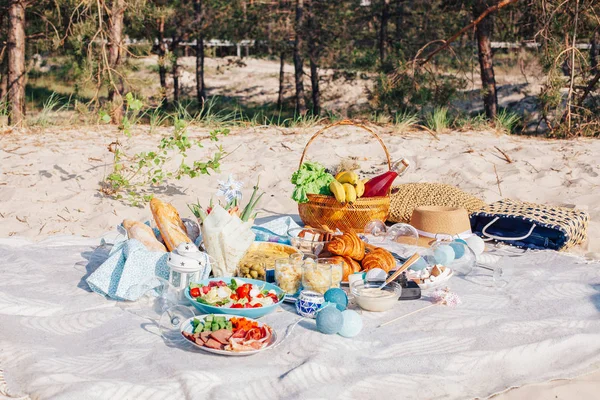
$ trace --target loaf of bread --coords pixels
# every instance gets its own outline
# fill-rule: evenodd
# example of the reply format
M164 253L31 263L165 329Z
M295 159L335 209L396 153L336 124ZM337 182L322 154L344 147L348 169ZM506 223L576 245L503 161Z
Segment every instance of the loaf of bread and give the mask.
M150 203L150 207L157 226L168 250L171 251L177 247L180 243L191 243L191 239L187 235L185 227L176 209L171 204L165 203L156 198L153 198Z
M144 244L147 249L151 251L155 251L166 252L165 246L157 240L153 230L147 225L143 223L133 220L125 219L123 222L123 227L126 229L129 239L135 239L139 241Z

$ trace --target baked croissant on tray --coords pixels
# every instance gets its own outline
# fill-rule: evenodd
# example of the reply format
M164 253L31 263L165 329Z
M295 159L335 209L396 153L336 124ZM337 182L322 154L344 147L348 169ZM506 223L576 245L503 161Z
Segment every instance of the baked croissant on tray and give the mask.
M347 232L342 235L334 237L327 245L327 250L331 253L340 256L349 257L357 261L361 261L365 255L365 243L359 238L357 234L349 232Z
M383 269L387 273L395 267L396 263L395 259L391 253L386 250L382 248L375 247L373 250L366 254L362 262L363 270L370 270L374 268L378 268Z

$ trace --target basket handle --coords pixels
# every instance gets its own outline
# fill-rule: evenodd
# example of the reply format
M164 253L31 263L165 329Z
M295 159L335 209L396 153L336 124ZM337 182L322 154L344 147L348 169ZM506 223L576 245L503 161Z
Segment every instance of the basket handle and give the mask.
M322 128L318 131L310 138L303 151L300 160L299 164L299 168L301 167L304 161L305 156L307 152L308 148L316 138L326 131L334 127L342 125L349 125L364 129L369 133L379 142L383 149L385 153L389 170L391 170L391 160L389 152L387 148L382 140L376 132L366 126L362 124L355 123L349 120L343 120L338 122L328 125Z

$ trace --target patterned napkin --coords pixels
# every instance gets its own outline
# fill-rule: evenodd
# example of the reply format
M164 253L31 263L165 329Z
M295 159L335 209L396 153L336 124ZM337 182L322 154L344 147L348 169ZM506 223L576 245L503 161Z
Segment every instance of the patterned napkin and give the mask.
M164 279L169 279L169 268L166 262L169 253L148 251L142 243L135 239L129 239L115 243L107 260L85 280L93 291L116 300L128 300L135 301L148 290L158 285L158 280L151 280L157 276ZM139 287L146 284L147 288Z

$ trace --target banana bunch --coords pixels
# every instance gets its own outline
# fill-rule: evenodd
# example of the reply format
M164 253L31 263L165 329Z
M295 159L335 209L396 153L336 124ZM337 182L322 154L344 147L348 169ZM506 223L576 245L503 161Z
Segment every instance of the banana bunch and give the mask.
M330 189L337 201L343 204L347 203L351 204L353 203L364 194L365 188L364 181L360 180L358 175L352 171L342 171L336 175L334 180L330 183Z

